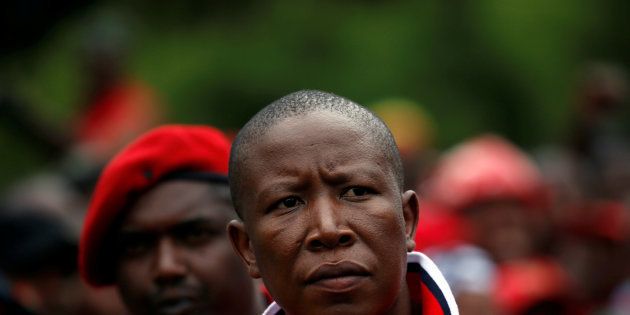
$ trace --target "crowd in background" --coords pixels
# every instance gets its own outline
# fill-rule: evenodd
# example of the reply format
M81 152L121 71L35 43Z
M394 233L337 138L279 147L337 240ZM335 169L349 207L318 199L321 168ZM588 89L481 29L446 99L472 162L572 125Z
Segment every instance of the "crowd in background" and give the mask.
M598 64L587 72L578 91L574 127L570 141L562 145L547 145L530 152L526 152L500 135L488 134L472 136L444 152L434 152L426 139L431 130L424 114L409 102L396 101L380 104L375 109L392 128L406 165L409 188L416 189L422 197L421 213L416 238L419 249L428 253L443 271L456 296L462 314L627 314L630 310L629 279L630 273L630 140L623 130L622 113L627 105L627 82L622 70Z
M597 64L587 71L579 89L571 141L561 145L547 145L528 153L499 134L475 135L440 153L433 145L435 125L419 105L405 99L393 99L373 104L372 109L391 127L405 164L406 186L419 192L422 200L420 218L416 234L417 248L432 257L443 271L457 298L462 314L628 314L630 310L630 165L630 140L623 130L622 112L626 109L628 83L622 69ZM112 55L103 53L88 61L92 78L89 102L77 120L75 134L66 136L70 141L63 146L64 153L57 167L20 179L3 192L0 216L0 254L2 311L9 314L120 314L125 310L111 288L89 288L77 276L77 238L94 181L102 165L131 139L166 118L160 116L160 106L148 88L121 75ZM50 135L31 128L25 131L46 141L53 147ZM14 116L14 123L28 120L26 116Z
M395 137L405 164L407 188L416 190L421 197L420 218L416 233L417 248L435 260L453 290L462 314L500 314L504 315L547 314L630 314L630 184L629 81L624 68L605 63L593 63L586 66L572 94L570 127L563 143L551 143L526 150L503 135L495 133L474 134L445 149L438 149L434 141L440 128L423 107L403 97L366 104L387 123ZM128 142L149 128L173 120L166 113L156 91L142 81L129 76L124 67L125 54L115 43L96 40L85 45L80 60L86 75L83 105L65 134L52 128L13 95L0 94L0 117L5 130L38 144L40 154L54 161L44 170L22 176L7 186L0 194L0 314L124 314L124 308L113 288L92 288L83 283L77 273L77 241L83 218L95 181L103 165Z
M490 134L475 136L438 155L420 146L405 146L409 137L404 126L393 127L394 133L399 132L402 154L413 173L409 174L411 186L419 191L424 200L416 238L419 248L435 258L454 291L463 314L625 314L629 313L630 229L630 139L621 128L624 122L620 114L627 105L627 81L620 69L599 65L589 69L578 92L580 96L575 108L577 117L571 140L563 145L548 145L529 153L500 136ZM394 124L410 124L408 110L393 114L398 109L383 106L384 118Z

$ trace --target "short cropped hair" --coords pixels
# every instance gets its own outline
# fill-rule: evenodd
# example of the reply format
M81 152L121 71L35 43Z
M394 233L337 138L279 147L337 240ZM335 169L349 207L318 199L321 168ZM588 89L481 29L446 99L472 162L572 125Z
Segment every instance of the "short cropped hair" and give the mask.
M392 134L384 122L368 109L343 97L330 93L313 90L302 90L287 95L266 106L250 119L238 133L232 145L229 163L229 181L233 204L239 218L244 219L240 202L240 188L243 176L241 166L246 160L251 147L274 126L285 119L300 116L319 111L324 111L334 113L349 119L366 132L378 146L383 148L387 159L395 176L399 189L403 189L403 169L400 154Z

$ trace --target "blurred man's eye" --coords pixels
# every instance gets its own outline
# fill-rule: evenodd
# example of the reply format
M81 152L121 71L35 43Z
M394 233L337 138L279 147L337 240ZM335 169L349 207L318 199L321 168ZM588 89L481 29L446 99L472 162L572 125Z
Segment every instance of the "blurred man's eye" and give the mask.
M128 235L120 238L118 245L118 252L120 256L129 258L138 257L143 255L149 252L155 243L154 238L147 235Z
M212 227L208 226L192 226L185 229L180 230L175 233L176 239L184 244L191 246L202 245L216 237L221 235L222 231L217 228Z

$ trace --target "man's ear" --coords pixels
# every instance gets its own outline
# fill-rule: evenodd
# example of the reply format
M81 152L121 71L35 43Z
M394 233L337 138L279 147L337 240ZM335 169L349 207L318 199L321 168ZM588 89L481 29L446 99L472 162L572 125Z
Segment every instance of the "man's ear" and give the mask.
M234 250L245 264L247 267L249 275L253 278L260 278L260 275L256 260L249 236L242 221L238 220L232 220L227 227L227 231Z
M407 251L410 252L415 249L415 236L416 228L418 223L419 211L419 200L416 193L412 190L408 190L402 194L402 207L405 224L406 243Z

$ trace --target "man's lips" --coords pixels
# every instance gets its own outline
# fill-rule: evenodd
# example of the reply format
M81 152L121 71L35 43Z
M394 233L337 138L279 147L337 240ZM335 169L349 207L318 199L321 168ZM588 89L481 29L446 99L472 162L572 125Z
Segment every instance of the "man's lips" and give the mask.
M366 270L368 269L359 264L349 261L340 261L342 262L330 263L326 263L319 266L309 273L306 279L306 285L315 285L330 291L345 291L351 289L371 274Z
M187 314L191 313L191 311L195 309L195 303L192 299L186 298L175 298L171 299L168 299L160 301L157 306L157 314L164 315L168 315Z
M188 314L197 307L197 299L195 294L189 290L166 289L156 296L155 303L157 310L157 314L165 315Z

